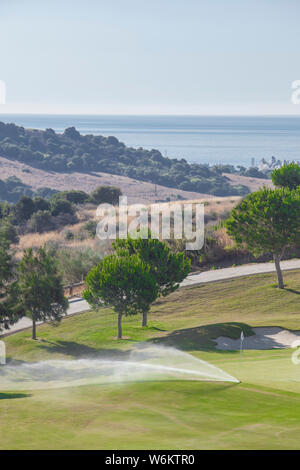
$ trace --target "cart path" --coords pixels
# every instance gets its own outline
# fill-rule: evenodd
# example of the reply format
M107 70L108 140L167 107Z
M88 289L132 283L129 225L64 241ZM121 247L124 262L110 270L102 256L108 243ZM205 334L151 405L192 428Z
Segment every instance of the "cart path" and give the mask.
M232 279L245 276L275 272L275 267L274 263L269 262L267 263L254 263L233 267L219 269L190 274L179 286L184 287L200 284ZM77 298L70 300L67 315L72 315L84 312L90 309L88 304L83 298ZM4 330L3 336L32 327L32 322L29 318L25 317L18 322L11 326L10 330ZM296 269L300 269L300 259L292 259L292 260L281 261L281 267L283 271Z

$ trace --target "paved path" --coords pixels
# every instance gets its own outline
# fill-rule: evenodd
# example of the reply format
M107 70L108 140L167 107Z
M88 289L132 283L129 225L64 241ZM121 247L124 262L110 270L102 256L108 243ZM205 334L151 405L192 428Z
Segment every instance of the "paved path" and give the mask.
M194 284L206 283L224 280L229 279L256 274L273 272L275 271L275 267L274 263L269 262L267 263L255 263L234 267L220 269L201 272L201 273L189 275L182 283L181 286L186 286ZM281 265L282 270L300 269L300 259L295 259L291 260L283 261L282 260Z
M233 267L207 271L202 272L189 275L181 284L182 287L225 280L256 274L274 272L275 268L274 263L267 262L269 263L256 263ZM67 315L71 315L89 310L89 306L86 301L80 298L71 299ZM5 330L4 336L8 334L28 328L32 327L32 323L30 319L25 317L15 324L11 326L10 330ZM281 263L282 270L300 269L300 259L295 259L291 260L283 261Z
M69 301L69 307L67 313L67 315L72 315L89 310L90 308L87 302L81 298L76 298ZM21 320L14 324L13 324L9 330L4 330L3 329L2 336L5 336L24 329L31 328L32 326L32 322L30 318L24 317ZM37 322L37 324L41 324L43 322Z

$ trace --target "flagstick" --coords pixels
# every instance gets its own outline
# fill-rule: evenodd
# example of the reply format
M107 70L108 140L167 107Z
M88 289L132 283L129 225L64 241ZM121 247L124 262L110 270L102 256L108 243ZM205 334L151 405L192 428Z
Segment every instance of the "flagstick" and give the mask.
M240 340L240 359L242 355L243 346L243 342L244 338L243 330L241 331Z
M240 365L239 369L241 369L241 363L242 355L243 347L243 343L244 337L243 330L241 331L240 340ZM240 371L241 373L241 370Z

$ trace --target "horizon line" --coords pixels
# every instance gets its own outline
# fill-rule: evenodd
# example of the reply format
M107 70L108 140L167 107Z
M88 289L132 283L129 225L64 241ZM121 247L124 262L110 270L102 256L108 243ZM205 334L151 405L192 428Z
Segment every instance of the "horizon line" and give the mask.
M3 115L14 116L18 115L22 116L26 115L39 116L125 116L123 117L138 116L149 117L153 116L158 117L156 116L176 117L174 116L183 117L300 117L300 111L299 114L293 113L260 113L256 114L252 113L227 113L229 114L223 113L209 114L205 113L201 114L191 113L193 114L185 113L81 113L77 112L73 113L65 113L47 112L43 113L37 112L0 112L0 116Z

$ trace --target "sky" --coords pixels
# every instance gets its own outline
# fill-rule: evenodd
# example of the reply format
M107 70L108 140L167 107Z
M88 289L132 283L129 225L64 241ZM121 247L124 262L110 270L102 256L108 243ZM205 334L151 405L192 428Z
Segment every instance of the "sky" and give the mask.
M300 106L291 103L292 82L300 79L300 0L58 0L0 0L0 81L6 85L5 104L0 104L0 113L113 114L300 114Z

